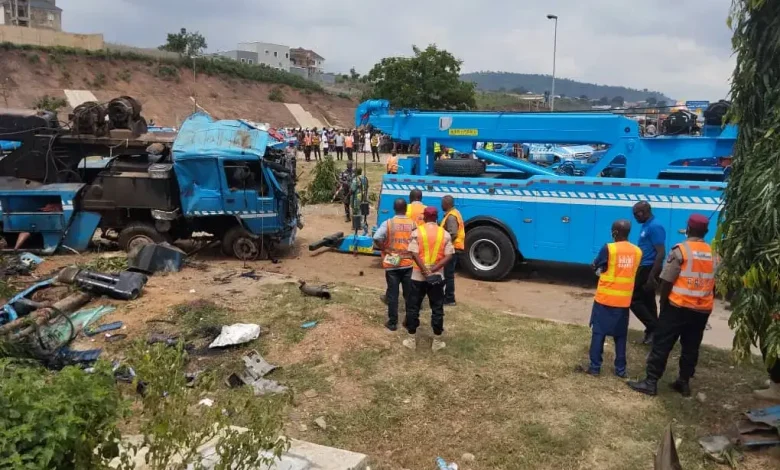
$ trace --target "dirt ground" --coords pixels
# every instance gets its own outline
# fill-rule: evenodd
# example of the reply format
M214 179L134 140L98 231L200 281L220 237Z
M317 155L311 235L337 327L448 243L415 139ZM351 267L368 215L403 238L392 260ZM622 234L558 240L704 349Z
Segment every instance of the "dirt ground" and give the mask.
M191 69L180 69L178 80L166 80L160 77L154 61L105 60L76 56L58 56L55 60L50 53L39 51L4 51L0 56L0 77L2 84L0 106L12 108L31 108L36 101L45 95L65 99L63 89L91 90L98 99L107 101L119 96L128 95L140 100L143 106L143 114L148 120L153 119L158 125L177 126L196 109L190 97L197 97L198 104L219 119L246 119L281 126L298 126L297 122L282 102L272 102L268 98L271 89L280 86L237 79L193 73ZM300 104L315 117L325 124L342 127L353 127L356 102L329 93L306 93L282 85L285 102ZM70 107L60 111L60 120L66 121Z

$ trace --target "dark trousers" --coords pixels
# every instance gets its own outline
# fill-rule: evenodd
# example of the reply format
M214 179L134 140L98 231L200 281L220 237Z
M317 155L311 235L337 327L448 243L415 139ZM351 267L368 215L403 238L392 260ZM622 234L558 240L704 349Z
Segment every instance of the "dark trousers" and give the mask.
M378 147L376 146L371 146L372 160L372 161L376 160L378 162L380 161L380 157Z
M345 197L343 204L344 204L345 215L347 221L351 220L351 207L349 199L349 197Z
M320 146L318 145L314 145L313 147L313 151L315 159L316 160L321 160L321 155Z
M423 300L427 295L432 312L431 325L434 335L441 335L444 330L444 307L443 303L444 295L444 283L433 285L423 281L418 281L412 280L412 292L407 303L406 314L406 325L407 331L411 334L415 334L420 323L419 318Z
M306 146L305 145L304 150L305 161L310 161L311 154L312 150L312 146Z
M598 373L600 372L603 360L603 353L604 345L607 335L594 333L592 335L589 354L590 360L590 371ZM624 375L626 372L627 358L626 360L627 336L621 336L619 337L614 337L615 345L615 358L614 367L616 375Z
M342 146L336 146L335 148L337 160L342 160L343 158L343 156L344 150Z
M398 321L399 288L403 289L404 301L408 304L412 288L411 281L412 267L400 269L391 269L385 270L385 274L387 286L386 291L386 298L388 309L388 319L391 324L397 325Z
M324 147L323 150L323 154L326 158L329 154L329 149L328 147Z
M453 303L456 301L455 296L455 273L458 261L458 255L456 254L452 256L451 261L444 267L445 285L445 293L444 300L445 304L448 303Z
M353 150L352 148L347 148L346 150L347 158L349 161L353 160Z
M655 291L646 291L645 286L653 266L640 266L636 275L634 289L630 308L634 314L644 325L647 333L654 333L658 321L658 309L655 295Z
M699 355L699 350L708 320L709 314L697 312L686 308L682 308L669 304L661 313L656 327L653 345L647 361L647 378L656 380L660 379L664 373L669 355L679 337L681 347L681 354L679 362L679 379L685 381L693 378Z

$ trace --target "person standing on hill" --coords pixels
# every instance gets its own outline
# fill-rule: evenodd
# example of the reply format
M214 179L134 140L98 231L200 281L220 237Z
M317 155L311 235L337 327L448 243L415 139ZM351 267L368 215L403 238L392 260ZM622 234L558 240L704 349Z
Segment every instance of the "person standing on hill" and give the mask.
M413 290L407 306L406 317L406 327L409 337L402 342L407 349L416 349L416 332L419 325L419 316L424 298L428 297L430 307L432 312L431 325L434 336L432 347L433 352L441 350L447 345L441 339L444 332L444 268L450 261L455 251L449 234L437 224L438 212L435 207L426 207L423 214L424 224L417 227L412 234L408 249L415 263L413 268L412 279Z
M654 332L658 321L658 312L656 298L657 279L661 271L665 254L665 243L666 235L664 227L656 219L652 213L650 203L643 201L633 205L633 214L637 222L642 223L638 244L642 252L642 258L635 282L631 305L631 309L636 317L645 325L645 336L642 344L652 344Z
M614 242L605 244L601 249L593 263L593 267L599 276L599 281L593 304L590 322L592 333L590 352L590 363L587 369L581 369L591 375L599 375L601 370L604 344L607 336L613 336L615 343L615 353L614 374L622 378L627 377L627 365L626 354L629 318L629 312L636 275L642 256L640 248L627 241L631 226L629 220L618 220L612 224L611 234Z
M456 305L455 292L455 273L459 256L463 251L465 247L465 225L461 214L455 207L455 203L454 199L451 195L447 195L442 198L441 205L444 215L442 219L441 225L451 237L455 253L451 260L444 268L445 288L445 292L444 305Z
M342 131L339 131L334 137L334 142L337 160L341 160L343 159L345 140L344 136Z
M703 237L708 233L709 219L701 214L692 214L688 220L686 233L687 239L673 248L666 261L660 276L661 281L660 300L661 311L651 351L647 358L646 379L636 382L628 382L628 386L638 392L653 396L657 394L657 384L664 373L669 355L679 338L681 346L681 353L679 361L679 375L676 381L671 384L671 388L685 397L691 396L690 379L694 377L704 332L714 305L715 276L719 260Z
M394 201L394 217L383 222L377 230L373 238L375 247L382 252L382 263L385 273L387 287L384 299L388 307L388 319L385 325L388 330L397 331L398 319L399 285L403 290L404 301L408 304L412 288L411 281L413 261L408 252L412 232L416 229L416 225L406 215L407 203L403 198L399 198Z
M419 226L424 224L423 214L426 207L421 201L423 197L422 191L418 189L415 189L410 191L409 199L410 203L407 208L407 216L415 222Z

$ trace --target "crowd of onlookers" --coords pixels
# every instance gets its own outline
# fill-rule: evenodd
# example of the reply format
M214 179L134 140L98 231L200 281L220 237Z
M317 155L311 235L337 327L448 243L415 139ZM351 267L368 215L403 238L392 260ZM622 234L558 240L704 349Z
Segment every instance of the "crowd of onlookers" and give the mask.
M401 153L413 153L418 150L413 146L393 142L390 136L379 131L366 129L303 128L287 129L288 134L294 135L297 140L297 149L304 154L305 161L321 160L323 156L332 156L338 160L352 160L362 153L366 156L370 154L373 162L380 162L380 153L389 153L393 151Z

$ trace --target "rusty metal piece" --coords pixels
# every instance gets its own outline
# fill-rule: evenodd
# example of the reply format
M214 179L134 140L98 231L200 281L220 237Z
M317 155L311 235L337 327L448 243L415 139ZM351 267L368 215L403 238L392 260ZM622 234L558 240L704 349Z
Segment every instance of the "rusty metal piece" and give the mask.
M300 284L299 288L302 293L306 295L322 298L330 301L331 295L326 286L310 286L306 284L306 282L301 280L299 283Z
M82 292L77 292L55 303L49 307L39 309L24 317L19 318L0 327L0 335L4 335L9 336L12 341L28 336L34 332L38 327L44 325L53 318L60 313L70 313L87 304L92 298L90 294Z

